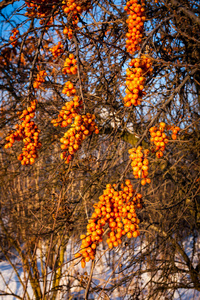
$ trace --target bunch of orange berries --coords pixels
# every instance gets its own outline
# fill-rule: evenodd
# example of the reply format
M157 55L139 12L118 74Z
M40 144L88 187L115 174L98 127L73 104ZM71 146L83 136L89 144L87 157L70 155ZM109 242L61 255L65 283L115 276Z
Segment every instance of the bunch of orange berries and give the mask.
M125 93L126 91L126 95L124 98L124 102L126 107L130 107L132 105L139 105L141 102L142 96L146 93L142 90L144 89L144 84L146 80L145 76L151 73L152 71L151 64L151 60L144 55L142 55L141 58L137 58L130 60L132 61L128 64L133 68L128 68L126 72L127 77L126 81L126 85L127 87Z
M141 104L142 96L146 93L142 90L144 89L144 84L146 80L145 76L149 74L152 70L151 65L151 60L144 55L139 58L132 59L129 65L134 68L128 68L126 74L127 77L126 82L127 87L125 93L127 94L124 98L124 104L126 107L135 106ZM144 6L146 1L142 0L140 5L138 0L131 0L127 2L125 8L124 8L128 15L127 23L128 25L128 31L126 34L127 39L126 44L127 51L131 54L135 54L135 51L140 50L140 45L142 41L143 34L143 30L145 18L144 14L145 10Z
M90 6L90 5L87 0L85 1L80 1L82 2L75 0L63 0L62 5L63 3L62 9L63 7L63 11L67 14L69 20L72 21L72 25L76 27L78 23L79 19L79 16L82 12L87 10Z
M63 44L59 41L57 45L56 45L51 48L48 49L51 51L51 52L54 58L56 58L60 56L64 51L63 47L64 48Z
M41 70L37 75L37 77L35 81L33 83L33 87L37 89L39 88L41 84L45 82L45 76L47 76L47 74L45 70Z
M62 71L64 74L75 75L77 74L77 61L74 56L73 54L69 54L69 56L70 57L66 58L63 69L62 70Z
M149 131L151 136L150 141L155 145L155 149L157 158L159 158L163 156L163 153L165 149L167 142L168 144L169 139L166 133L164 132L166 125L164 122L160 122L159 127L155 126L150 128Z
M176 126L168 126L167 129L171 131L171 136L173 140L176 140L177 139L177 135L180 130L180 127Z
M63 30L63 34L68 35L68 39L71 39L73 35L73 32L71 28L65 27Z
M145 183L150 183L151 181L148 177L147 179L149 167L149 162L148 158L149 150L147 149L143 150L141 146L139 146L136 148L129 149L130 158L132 161L131 165L133 169L133 174L136 179L141 178L142 178L141 183L143 185L147 184Z
M94 132L97 134L99 133L98 127L96 126L95 119L95 115L92 115L88 113L85 115L77 115L74 117L74 121L70 129L63 135L65 136L60 139L61 145L61 149L64 150L64 153L61 153L61 159L65 160L65 163L69 163L69 161L73 159L73 155L79 150L83 141L86 137L90 135Z
M62 127L66 127L73 122L73 118L75 118L79 113L79 108L81 108L82 102L83 101L80 101L78 96L74 96L73 100L70 101L65 103L65 104L60 111L57 119L54 119L50 122L56 127L60 125Z
M76 90L72 82L71 81L67 81L64 86L63 91L62 89L62 93L67 95L68 97L73 96L76 94Z
M86 235L81 235L82 244L80 252L76 253L74 257L82 257L81 264L84 269L85 263L91 261L89 260L94 260L96 252L97 245L103 240L102 238L105 231L103 227L107 224L109 229L108 233L108 237L106 241L110 249L117 246L122 243L121 238L127 234L127 238L137 237L140 234L138 228L139 220L135 212L136 208L142 208L142 195L136 193L131 184L130 180L126 180L125 185L121 183L121 188L119 191L115 190L117 184L107 184L105 189L103 193L99 198L99 202L94 205L95 210L88 222Z
M177 133L178 133L180 129L179 127L169 126L165 126L167 125L163 122L160 122L159 127L155 126L150 128L149 130L151 137L150 141L154 144L157 158L159 158L163 156L163 153L165 149L166 145L169 141L169 136L164 132L165 128L167 130L171 130L172 132L172 139L174 139L174 141L177 137Z
M10 44L14 47L15 47L17 43L17 40L15 40L18 34L19 34L19 30L15 28L12 30L12 35L10 37L10 41L14 41Z
M130 0L129 2L128 0L124 9L127 13L129 15L127 21L126 21L128 25L128 33L126 33L127 40L126 41L126 46L127 50L130 54L134 54L134 52L140 49L140 44L142 40L144 23L145 19L146 19L144 15L145 10L144 8L145 4L145 0L141 0L141 4L137 3L140 1L136 0Z
M51 121L56 128L57 126L66 127L72 125L60 140L61 144L61 149L65 151L61 155L61 159L65 159L65 163L69 163L73 159L73 155L79 150L83 141L86 137L90 135L94 132L98 135L99 131L95 121L95 116L88 113L85 115L80 115L80 110L82 107L82 100L80 100L78 96L74 96L73 100L66 102L59 113L58 118Z
M95 116L88 113L85 115L80 115L80 110L82 102L76 94L76 89L74 85L71 81L67 81L64 85L62 93L67 95L69 97L74 96L73 100L66 103L62 108L59 114L57 119L52 120L53 125L57 127L59 125L62 127L72 126L68 130L60 140L61 144L61 149L65 151L61 155L61 159L65 160L65 163L69 163L73 159L74 155L80 148L83 141L86 137L90 135L94 132L98 135L99 131L95 121ZM77 74L77 62L73 54L70 54L68 58L66 58L62 71L64 74L75 75Z
M61 3L63 3L63 7L62 7L64 12L67 14L71 14L70 13L76 16L77 15L81 13L82 13L83 10L80 4L79 6L76 2L79 2L75 0L65 0Z
M37 149L41 148L41 144L39 141L39 135L40 131L35 123L31 119L35 116L35 112L37 101L35 100L31 102L31 106L24 110L22 114L18 118L23 121L20 125L16 124L16 130L9 135L6 139L8 142L5 146L6 149L11 148L13 145L15 141L19 141L22 140L24 144L24 146L22 150L22 153L18 156L18 160L20 160L22 165L34 164L36 157L37 159Z
M26 4L30 10L29 9L27 15L31 17L32 16L36 15L39 18L45 18L51 11L53 7L57 2L58 4L58 0L47 0L49 1L43 0L36 0L32 1L28 0L30 1L25 1Z

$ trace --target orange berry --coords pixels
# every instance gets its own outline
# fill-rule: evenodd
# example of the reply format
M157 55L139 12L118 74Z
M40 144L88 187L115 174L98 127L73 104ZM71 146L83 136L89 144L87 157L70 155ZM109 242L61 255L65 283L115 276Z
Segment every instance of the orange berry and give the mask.
M147 178L146 177L146 181L149 185L151 183L151 179Z
M81 257L81 254L80 253L76 253L75 256L75 258L77 258Z
M81 261L81 267L84 268L85 268L85 260L83 258Z
M172 134L172 139L175 140L177 139L177 135L176 134Z
M108 245L108 246L111 250L113 247L113 243L111 241Z
M113 244L114 247L117 247L118 245L118 241L114 241Z
M129 232L131 231L127 232L127 237L130 238L133 236L131 232Z
M142 179L141 181L141 185L145 185L147 183L146 179Z
M160 126L161 128L165 128L166 124L164 122L160 122Z

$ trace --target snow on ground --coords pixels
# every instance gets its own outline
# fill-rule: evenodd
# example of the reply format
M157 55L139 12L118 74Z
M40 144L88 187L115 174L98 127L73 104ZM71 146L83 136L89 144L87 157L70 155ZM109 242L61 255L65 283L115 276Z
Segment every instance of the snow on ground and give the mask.
M80 279L87 284L88 278L88 274L90 274L91 263L88 263L84 271L80 266L79 259L74 259L74 254L79 250L79 245L75 244L73 240L68 243L65 255L65 263L63 269L63 275L60 284L63 288L59 293L56 300L62 300L74 299L72 300L84 299L84 290L79 287ZM114 250L113 252L107 251L102 246L98 250L95 268L93 274L93 285L109 288L114 284L116 279L119 280L119 276L116 278L110 264L114 254L114 262L115 260L114 268L118 270L125 265L128 260L130 260L130 255L133 249L129 250L122 247ZM16 259L11 262L15 263L19 275L19 279L9 262L5 261L0 262L0 291L9 294L0 296L0 300L13 300L17 299L17 296L23 296L23 288L20 279L25 285L27 284L27 289L30 299L34 299L33 293L29 282L27 283L24 272L21 264ZM125 300L130 298L131 288L135 287L133 279L132 286L127 287L126 284L117 289L111 294L110 293L108 299L119 300L121 299ZM173 299L190 300L200 300L200 293L191 289L191 290L180 289L174 293ZM184 249L186 250L187 254L192 261L195 268L198 261L197 255L192 256L192 246L193 240L189 237L184 243ZM135 257L140 252L145 251L145 243L141 244L134 243ZM141 277L141 287L145 287L148 283L150 279L150 274L144 273ZM128 270L124 271L124 275L137 270L137 265L135 265L132 270ZM100 300L99 294L94 294L88 299ZM50 285L51 279L51 270L49 269L49 273L47 279L48 284ZM39 258L38 260L38 268L41 275L41 268ZM40 252L36 253L40 258ZM101 296L106 298L103 292ZM195 253L198 253L198 249L196 249ZM41 279L41 289L43 284ZM161 298L158 300L165 300ZM181 279L177 278L175 279L179 280Z
M15 300L17 299L15 295L19 295L22 296L23 294L23 288L21 282L20 284L20 279L23 281L23 282L26 281L24 277L24 273L22 267L23 266L18 265L17 270L20 277L21 278L19 279L16 274L12 267L7 261L4 261L0 263L0 292L2 293L13 294L13 296L10 295L0 296L0 300ZM32 297L32 290L30 284L27 285L27 290L31 297ZM16 260L12 262L16 263Z

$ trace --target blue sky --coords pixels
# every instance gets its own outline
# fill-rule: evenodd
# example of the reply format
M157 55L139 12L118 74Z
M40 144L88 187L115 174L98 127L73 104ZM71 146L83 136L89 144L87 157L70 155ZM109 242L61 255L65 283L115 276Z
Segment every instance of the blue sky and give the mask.
M26 18L23 14L25 11L25 7L22 11L22 6L24 5L24 1L20 1L22 0L18 1L13 3L15 4L11 4L1 10L0 15L0 32L1 38L6 39L6 40L9 38L10 34L10 30L12 30L12 28L16 26L20 26L22 23Z

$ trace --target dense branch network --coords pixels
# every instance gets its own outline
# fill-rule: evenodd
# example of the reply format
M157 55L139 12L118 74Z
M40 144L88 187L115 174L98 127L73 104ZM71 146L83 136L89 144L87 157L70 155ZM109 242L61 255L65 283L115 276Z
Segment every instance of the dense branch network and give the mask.
M52 294L59 290L63 264L63 253L70 238L74 235L81 248L74 246L75 264L80 260L83 268L90 261L97 266L102 252L104 253L115 282L112 286L94 285L92 279L85 283L77 273L80 287L87 286L87 294L91 286L92 293L114 292L118 287L138 285L139 293L147 293L152 298L161 296L172 297L171 289L166 292L168 284L176 289L173 281L176 276L181 276L182 286L198 288L198 275L199 265L195 266L195 255L187 260L183 251L185 240L192 236L194 254L198 245L197 232L199 225L199 156L200 50L198 13L199 5L191 1L145 1L135 0L125 1L47 1L26 1L24 6L16 8L12 16L5 16L5 23L10 29L10 35L3 29L0 50L2 100L0 104L1 120L0 142L3 146L0 155L2 167L0 172L2 196L1 205L1 215L9 234L19 240L19 244L25 242L30 264L34 264L31 254L38 246L37 242L46 243L48 249L45 260L45 271L50 267L55 274ZM150 283L144 287L139 281L147 273ZM19 12L24 15L24 21L19 24L15 15ZM35 266L33 277L38 287L40 285ZM118 262L119 254L127 261L124 267ZM3 1L0 5L2 15L7 4ZM44 283L43 296L48 292L48 284Z
M64 83L62 93L68 97L73 99L66 102L59 113L58 118L52 120L53 126L70 127L64 134L60 140L61 144L61 149L65 151L61 154L61 158L68 164L73 158L75 153L79 150L83 141L94 132L98 134L99 130L96 124L94 114L87 113L85 114L81 113L84 104L78 94L74 83L69 80ZM17 131L12 133L6 138L8 142L5 146L6 149L12 147L15 140L22 140L25 144L22 154L17 157L23 165L33 164L38 155L36 151L42 146L38 141L39 132L36 125L29 120L34 117L35 107L29 106L20 117L23 121L21 125L16 125ZM151 59L143 55L139 54L138 58L131 59L126 74L126 87L124 101L125 107L136 106L141 104L142 97L146 94L143 90L147 78L153 71ZM125 10L128 15L127 23L128 27L126 45L127 51L130 55L134 55L136 51L140 50L143 36L145 16L145 2L136 0L131 0L126 2ZM67 15L67 18L72 27L65 27L63 33L71 40L73 36L78 29L78 24L80 16L83 12L89 10L90 6L89 2L64 1L62 7L63 12ZM147 157L149 150L143 150L141 146L136 149L134 148L129 150L131 160L135 179L141 178L141 185L152 182L148 177L149 162ZM42 1L37 1L33 3L26 1L28 8L27 16L37 15L40 19L40 24L51 25L53 20L43 22L43 18L48 17L49 13L56 8L57 1L53 1L47 5ZM155 144L158 158L163 156L165 145L168 141L164 132L165 123L160 123L160 128L154 127L150 128L151 140ZM75 76L80 73L80 67L73 53L70 53L64 62L62 73L68 76L72 76L76 83ZM126 220L125 216L119 215L116 211L118 204L111 208L111 217L104 220L106 223L109 219L109 227L114 228L111 223L115 224L120 223L121 219ZM55 61L64 54L64 46L60 40L58 43L49 49L53 60ZM45 82L45 78L48 73L44 70L40 70L32 85L35 90L40 89ZM91 248L86 248L82 255L89 261L90 255L94 259L96 244L92 244ZM100 232L97 236L100 240L103 233L102 225L102 220L96 219L92 223L98 222L93 229ZM17 36L20 30L14 29L10 38L13 47L17 46ZM114 236L111 236L114 246L118 245L120 238L114 242ZM133 230L128 231L128 237L136 236L139 234L132 234ZM82 259L82 265L84 266L85 259ZM178 127L174 129L177 135ZM91 232L88 232L89 240ZM32 106L36 103L32 101ZM109 242L108 245L110 246L112 242ZM116 192L118 197L118 190ZM174 137L176 136L174 131Z

